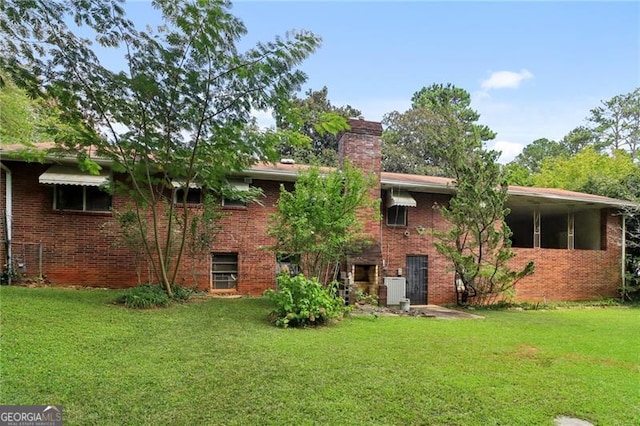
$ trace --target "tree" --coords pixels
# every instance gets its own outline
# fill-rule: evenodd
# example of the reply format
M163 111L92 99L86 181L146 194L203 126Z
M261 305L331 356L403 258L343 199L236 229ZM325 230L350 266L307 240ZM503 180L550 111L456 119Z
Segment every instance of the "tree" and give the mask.
M597 142L597 138L593 131L580 125L571 131L559 142L543 138L538 139L527 145L519 155L511 162L505 166L505 172L508 172L508 180L510 184L529 186L533 185L533 175L538 174L541 170L544 162L554 159L567 158L576 154L586 147L591 147L596 150L600 147Z
M349 105L339 107L332 105L328 98L328 90L325 85L321 90L315 91L310 89L305 92L305 98L299 98L295 96L291 99L287 109L276 113L278 127L282 129L299 128L300 133L307 136L310 140L310 146L293 145L287 143L282 145L280 149L282 157L291 158L300 163L307 164L314 164L324 166L338 166L338 148L337 127L327 127L326 122L340 123L341 128L345 126L348 118L361 116L361 112Z
M502 167L502 172L509 185L528 186L533 186L533 177L531 172L526 167L515 161L513 161L508 163Z
M127 18L121 2L114 0L98 0L90 2L6 0L0 20L2 63L15 63L37 76L65 113L80 119L101 133L101 137L60 141L59 148L77 155L83 167L95 172L100 166L87 160L86 149L91 146L102 156L112 160L114 170L124 173L128 179L115 189L125 192L132 198L141 235L149 213L150 238L141 238L148 259L159 281L171 297L192 223L192 209L186 208L189 189L196 183L216 195L234 192L226 180L228 173L240 172L258 160L275 161L283 135L274 131L259 132L252 124L251 110L279 106L304 81L305 75L294 68L319 46L319 38L308 32L292 32L285 38L259 44L243 53L235 44L246 31L242 22L229 13L230 2L222 1L185 2L174 0L155 0L152 4L162 15L165 24L155 30L139 31ZM107 55L120 55L126 64L123 70L113 71L102 64L88 37L104 47L113 49ZM173 201L181 188L183 209L177 209ZM70 22L85 28L82 38Z
M463 128L467 132L472 133L478 136L474 141L475 146L481 146L483 142L493 139L496 135L488 127L477 124L480 115L470 107L470 94L463 89L458 88L451 84L444 85L434 84L417 91L412 98L412 107L404 113L394 112L387 114L383 120L386 128L382 135L383 145L383 170L394 172L434 175L444 175L444 166L440 158L435 153L441 143L448 144L446 127L443 127L441 121L446 116ZM434 129L440 130L440 134L435 133Z
M466 130L472 132L483 142L491 140L495 138L496 134L486 126L477 123L480 117L478 112L470 108L471 100L470 94L466 90L459 88L449 82L447 85L435 84L421 89L412 96L412 108L425 108L432 111L453 115L457 122L462 123Z
M626 94L615 96L606 101L602 101L601 105L591 110L591 116L587 119L595 125L595 130L601 143L612 150L626 149L634 159L638 158L640 147L640 88L636 88L633 92Z
M584 126L578 126L572 130L566 135L563 138L560 142L561 145L567 155L571 156L575 155L587 147L592 147L595 151L600 152L603 147L598 141L598 136L595 131ZM556 155L557 157L561 155Z
M89 130L82 127L82 123L74 123L66 122L54 100L46 97L45 93L37 91L33 92L22 87L14 81L9 71L0 67L0 145L23 145L22 155L36 155L28 150L37 143L65 139L81 137L83 132Z
M627 152L620 150L614 151L613 155L608 155L604 153L598 153L593 147L588 147L571 157L551 158L544 162L542 168L539 173L533 176L533 183L537 186L558 188L623 199L632 199L639 195L634 193L633 182L640 173L640 165L634 163L631 157Z
M300 173L294 191L289 191L282 185L277 205L278 211L271 219L268 232L277 242L270 248L277 254L285 254L299 257L301 270L309 278L315 277L322 283L327 284L335 279L336 267L349 253L356 252L367 242L362 233L363 226L358 212L374 206L376 202L371 199L368 194L373 184L372 177L366 177L346 160L342 168L323 175L316 166Z
M480 303L490 302L496 297L510 290L522 278L533 273L534 266L531 261L520 271L511 270L508 263L515 255L511 248L510 238L511 232L504 219L509 212L505 205L508 194L506 181L497 162L498 152L484 150L481 146L481 136L479 132L469 131L469 125L460 121L454 109L443 108L438 113L438 119L432 119L438 126L430 126L427 132L432 134L431 139L441 143L434 145L434 154L443 164L446 174L454 178L456 191L448 206L441 206L440 211L451 227L445 231L434 231L436 250L450 261L459 281L458 290L465 294L475 291Z
M545 138L540 138L527 145L519 155L514 159L513 163L518 164L533 174L539 172L545 159L568 156L568 152L565 146L561 143Z
M395 111L385 115L383 122L386 127L382 135L382 166L385 171L400 173L441 176L445 173L439 160L434 154L434 141L429 139L429 128L433 125L432 121L436 118L435 114L425 108L409 109L403 113Z

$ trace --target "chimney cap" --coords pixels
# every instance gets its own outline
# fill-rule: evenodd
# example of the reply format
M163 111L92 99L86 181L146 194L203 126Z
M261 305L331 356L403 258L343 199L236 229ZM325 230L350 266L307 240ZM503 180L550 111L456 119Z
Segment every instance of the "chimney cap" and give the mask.
M365 120L361 117L357 118L349 118L348 122L350 129L342 133L349 133L366 134L380 136L382 133L382 126L380 122L370 121Z

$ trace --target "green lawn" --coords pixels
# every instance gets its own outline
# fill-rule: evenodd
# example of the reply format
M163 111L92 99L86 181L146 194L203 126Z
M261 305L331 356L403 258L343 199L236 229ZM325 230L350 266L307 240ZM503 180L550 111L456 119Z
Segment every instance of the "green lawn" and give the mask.
M557 415L577 416L599 425L625 425L640 424L640 310L624 308L484 312L485 320L442 320L406 317L355 316L326 329L278 330L264 320L271 305L263 299L210 300L147 311L135 311L111 304L118 292L104 290L36 289L1 287L0 292L0 404L62 404L65 424L190 424L316 424L551 425Z

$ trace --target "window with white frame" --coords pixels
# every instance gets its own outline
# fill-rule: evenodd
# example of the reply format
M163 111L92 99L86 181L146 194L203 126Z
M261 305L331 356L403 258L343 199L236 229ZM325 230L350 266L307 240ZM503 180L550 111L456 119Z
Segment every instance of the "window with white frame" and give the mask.
M225 207L246 208L247 204L246 200L241 197L240 194L250 191L249 183L244 180L230 180L229 185L236 196L228 194L222 197L222 206Z
M407 226L407 206L393 206L387 208L386 221L387 226Z
M515 206L505 220L512 233L511 238L512 246L518 248L532 248L582 250L606 250L606 226L603 226L602 211L598 209L590 209L571 211L560 209L543 211L536 209Z
M238 257L237 253L224 253L222 254L214 253L211 255L212 263L212 289L236 289L238 276Z

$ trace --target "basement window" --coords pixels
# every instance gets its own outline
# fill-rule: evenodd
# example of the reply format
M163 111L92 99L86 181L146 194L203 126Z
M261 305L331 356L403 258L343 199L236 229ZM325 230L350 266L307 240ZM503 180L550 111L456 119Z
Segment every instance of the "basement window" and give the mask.
M110 194L100 189L99 187L91 186L54 185L54 210L78 211L95 212L110 212L112 207L112 198Z
M237 253L219 254L215 253L211 255L212 261L212 288L222 290L235 289L237 288L238 266L238 257Z

